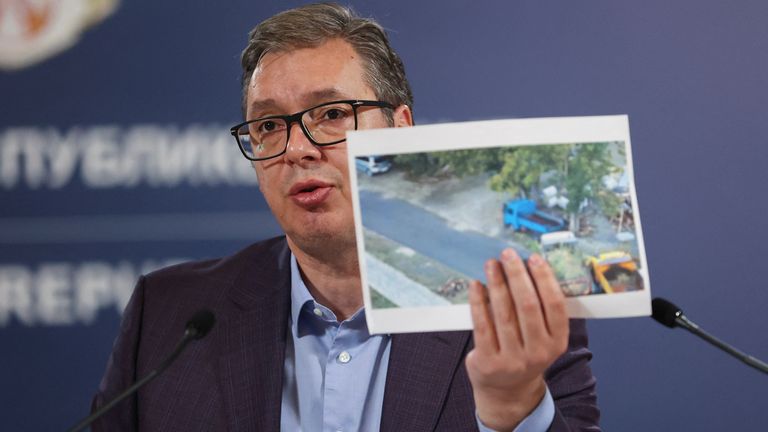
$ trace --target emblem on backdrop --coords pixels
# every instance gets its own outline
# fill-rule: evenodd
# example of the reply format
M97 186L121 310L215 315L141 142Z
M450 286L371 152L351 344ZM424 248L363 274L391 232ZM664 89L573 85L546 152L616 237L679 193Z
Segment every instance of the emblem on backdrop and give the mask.
M78 40L82 32L88 28L101 22L116 9L119 0L0 0L0 70L16 70L35 64L53 56L73 46Z

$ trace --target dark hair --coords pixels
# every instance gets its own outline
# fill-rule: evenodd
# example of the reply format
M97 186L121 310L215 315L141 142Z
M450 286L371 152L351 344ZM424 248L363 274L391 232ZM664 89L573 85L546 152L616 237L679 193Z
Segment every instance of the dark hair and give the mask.
M271 52L284 52L292 49L317 47L330 39L338 38L348 42L363 59L364 78L379 99L397 106L404 104L412 108L413 100L411 89L406 77L402 61L390 45L384 29L374 20L358 16L351 8L332 3L321 3L306 5L279 13L258 24L250 33L248 45L242 53L241 62L243 72L241 80L243 95L243 112L245 116L248 85L253 72L264 55ZM386 110L388 119L392 122L392 110Z

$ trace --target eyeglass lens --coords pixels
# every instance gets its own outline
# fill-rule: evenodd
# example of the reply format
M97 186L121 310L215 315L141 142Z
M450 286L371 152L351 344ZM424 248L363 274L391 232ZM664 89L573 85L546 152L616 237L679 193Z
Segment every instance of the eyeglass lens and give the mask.
M318 107L304 113L300 119L310 138L317 144L330 144L344 139L347 131L355 129L355 112L352 105L348 103L337 103ZM256 158L265 158L282 153L287 145L289 128L284 118L265 118L247 124L240 127L237 132L243 150L250 156Z

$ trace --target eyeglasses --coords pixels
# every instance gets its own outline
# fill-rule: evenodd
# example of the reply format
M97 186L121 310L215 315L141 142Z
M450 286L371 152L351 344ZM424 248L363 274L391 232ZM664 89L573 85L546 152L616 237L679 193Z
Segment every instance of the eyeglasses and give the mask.
M288 115L269 116L247 121L232 127L230 131L237 141L241 151L246 158L252 161L260 161L280 156L286 152L292 123L298 122L303 132L312 144L319 146L326 146L340 143L346 140L346 131L357 130L358 122L358 108L365 106L394 109L394 106L386 102L366 100L339 100L325 103L294 114Z

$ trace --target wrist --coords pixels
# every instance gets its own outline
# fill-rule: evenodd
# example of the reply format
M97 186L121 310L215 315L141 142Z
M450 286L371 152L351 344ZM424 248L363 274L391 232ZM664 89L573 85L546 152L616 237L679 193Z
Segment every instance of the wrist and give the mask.
M546 384L542 378L512 392L499 389L486 389L485 391L475 392L475 399L478 419L487 427L499 432L512 431L536 409L546 394Z

